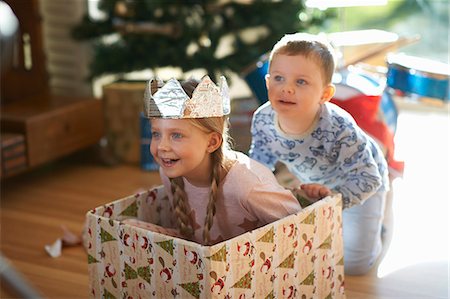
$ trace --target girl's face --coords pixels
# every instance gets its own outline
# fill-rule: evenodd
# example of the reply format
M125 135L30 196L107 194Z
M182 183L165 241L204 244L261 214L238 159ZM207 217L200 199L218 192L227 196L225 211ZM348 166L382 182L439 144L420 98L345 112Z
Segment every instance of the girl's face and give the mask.
M220 146L221 136L217 133L212 132L208 133L202 130L187 119L151 119L152 138L150 148L151 153L164 172L169 178L184 177L192 184L198 186L210 186L211 174L212 160L210 154Z
M329 100L334 95L334 88L331 84L326 85L323 80L320 67L313 59L307 58L302 55L295 55L291 56L282 54L278 54L273 57L271 62L269 75L266 78L266 84L268 91L268 96L274 110L282 117L302 119L310 119L316 115L321 104Z

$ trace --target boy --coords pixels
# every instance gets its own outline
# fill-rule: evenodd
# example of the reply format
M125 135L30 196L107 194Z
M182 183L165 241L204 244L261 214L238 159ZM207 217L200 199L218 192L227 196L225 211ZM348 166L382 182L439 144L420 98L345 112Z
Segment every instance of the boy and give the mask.
M269 58L269 71L265 78L268 91L269 102L262 105L255 113L252 120L252 141L250 149L250 157L261 162L273 170L277 162L283 163L293 175L302 182L301 189L311 190L322 184L335 192L341 193L343 198L343 209L344 262L346 274L355 275L366 274L381 252L381 228L386 194L389 188L387 164L382 152L374 140L358 127L350 114L328 102L334 95L335 87L331 82L335 66L333 51L328 42L317 36L303 33L298 33L284 36L273 48Z

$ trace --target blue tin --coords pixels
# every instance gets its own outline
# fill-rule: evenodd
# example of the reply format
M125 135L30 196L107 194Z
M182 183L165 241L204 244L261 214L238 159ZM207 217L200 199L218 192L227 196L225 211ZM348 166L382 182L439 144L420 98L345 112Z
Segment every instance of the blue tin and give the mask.
M140 144L141 164L141 168L145 170L151 171L158 170L159 166L154 159L150 152L151 136L151 125L149 119L145 117L141 111L140 118L140 134L141 134L140 138L141 146Z
M244 70L241 74L244 79L250 88L260 104L267 102L268 98L267 90L265 82L265 77L268 72L268 55L263 55L257 62L251 65Z

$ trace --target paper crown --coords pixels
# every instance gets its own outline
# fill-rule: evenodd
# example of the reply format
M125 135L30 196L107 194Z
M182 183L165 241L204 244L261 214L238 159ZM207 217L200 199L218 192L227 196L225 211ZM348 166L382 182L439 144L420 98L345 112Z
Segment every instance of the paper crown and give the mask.
M219 86L212 81L209 76L205 76L194 90L191 99L186 93L178 80L172 78L165 84L161 81L157 79L150 80L147 84L144 95L144 115L148 118L171 118L175 119L190 118L196 118L219 117L230 114L230 100L228 90L228 86L225 77L221 76Z

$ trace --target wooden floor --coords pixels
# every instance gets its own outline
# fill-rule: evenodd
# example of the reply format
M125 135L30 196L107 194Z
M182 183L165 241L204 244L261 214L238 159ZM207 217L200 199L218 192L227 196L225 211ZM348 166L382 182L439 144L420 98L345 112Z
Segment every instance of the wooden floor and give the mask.
M2 254L44 298L88 298L87 256L81 246L64 249L61 258L50 258L44 250L44 246L53 242L61 236L61 224L76 232L81 232L85 214L89 209L161 183L156 172L144 172L134 165L122 165L114 167L103 166L95 160L85 157L92 154L92 151L87 151L9 180L1 181L1 237L0 249ZM386 253L379 266L365 276L346 276L346 293L348 298L448 298L448 228L446 224L448 217L448 190L441 178L435 178L437 186L426 186L427 182L423 177L420 182L416 182L411 172L417 170L409 168L405 173L405 177L394 182L394 201L393 208L394 222L388 234L393 240L386 247ZM435 189L445 198L439 198L444 205L435 207L431 210L420 207L420 203L433 200L425 196ZM411 149L409 142L413 142L421 153L428 149L420 147L411 134L403 142L407 148L399 148L399 152L408 153ZM0 289L0 298L20 298L10 292L3 283ZM405 162L417 160L420 156L405 156ZM442 233L437 241L428 235ZM448 158L448 141L443 149ZM448 182L448 170L441 175ZM408 220L405 215L414 214L414 220ZM426 168L421 175L431 177ZM402 120L408 122L410 115L405 115ZM422 146L437 146L431 142ZM416 193L419 200L411 200ZM409 179L414 185L407 185ZM448 125L448 117L443 122Z

